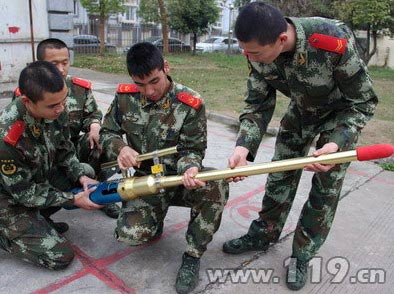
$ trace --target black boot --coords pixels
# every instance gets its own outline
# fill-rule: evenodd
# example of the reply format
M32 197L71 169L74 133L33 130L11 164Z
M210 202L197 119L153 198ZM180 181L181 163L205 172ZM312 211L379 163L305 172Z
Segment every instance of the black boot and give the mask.
M48 217L49 218L45 218L45 219L50 225L52 227L60 234L62 234L68 231L69 227L67 223L63 222L53 222L53 220Z
M114 203L113 203L105 205L103 208L99 209L105 213L105 214L111 218L117 219L119 215L120 211L120 209L118 205Z
M268 249L270 242L268 239L268 234L266 230L266 225L264 221L260 220L256 220L252 222L247 234L238 238L228 241L223 244L223 251L226 253L235 254L239 254L250 251L265 251Z
M308 261L303 261L298 259L294 257L291 257L290 263L287 270L286 280L286 284L288 288L292 290L297 291L304 287L305 286L308 275Z
M49 208L42 209L41 208L40 213L49 224L51 226L60 234L62 234L68 231L69 227L67 223L63 222L53 222L51 218L49 217L61 209L61 207L47 207Z
M200 258L193 257L184 252L182 259L182 264L178 271L175 288L177 293L183 294L191 292L198 284L199 276Z

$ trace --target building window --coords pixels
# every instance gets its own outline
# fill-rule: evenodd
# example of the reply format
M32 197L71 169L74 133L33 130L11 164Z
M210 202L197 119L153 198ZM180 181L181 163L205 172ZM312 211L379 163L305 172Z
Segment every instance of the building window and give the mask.
M75 0L73 2L73 14L77 16L79 15L79 9L78 2L79 1Z
M137 19L137 7L131 6L130 6L126 8L125 15L125 20L128 21L136 21Z

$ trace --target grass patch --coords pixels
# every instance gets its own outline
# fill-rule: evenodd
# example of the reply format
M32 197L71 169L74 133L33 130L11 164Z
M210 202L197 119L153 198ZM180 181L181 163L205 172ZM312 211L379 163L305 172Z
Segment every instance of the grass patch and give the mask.
M385 170L390 171L394 171L394 163L383 163L379 165Z

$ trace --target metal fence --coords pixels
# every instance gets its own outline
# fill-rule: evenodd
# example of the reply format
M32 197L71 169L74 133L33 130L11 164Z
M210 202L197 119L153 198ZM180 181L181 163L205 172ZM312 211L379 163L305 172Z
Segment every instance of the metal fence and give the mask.
M158 25L124 23L109 23L106 27L104 44L105 42L106 51L119 53L126 52L130 46L136 43L144 41L148 41L153 43L161 49L163 48L162 39L162 31ZM99 26L97 21L92 20L87 23L82 24L78 23L74 23L74 29L73 46L75 54L81 54L98 53L100 45L99 34ZM171 29L169 39L169 52L186 52L191 50L191 46L190 35L183 35Z

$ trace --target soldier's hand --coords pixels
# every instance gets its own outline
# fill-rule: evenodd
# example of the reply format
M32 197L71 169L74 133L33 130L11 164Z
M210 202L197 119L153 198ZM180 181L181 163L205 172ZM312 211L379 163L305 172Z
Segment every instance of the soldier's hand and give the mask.
M333 142L328 142L330 143L325 144L322 148L318 149L311 154L316 157L317 157L324 154L334 153L338 151L340 149L339 148L337 144ZM326 172L333 168L336 164L324 164L317 163L313 164L305 165L304 169L305 171L320 172Z
M121 149L119 154L117 158L118 165L121 170L127 170L128 168L136 166L136 167L140 167L141 162L136 160L139 153L135 151L135 150L128 146L126 146Z
M247 165L247 161L246 159L249 152L250 151L246 148L241 146L237 146L234 150L233 153L228 160L228 167L232 169L239 166L243 166ZM236 182L244 180L247 177L243 176L238 176L234 177L228 178L225 180L228 182Z
M74 205L83 209L89 210L93 210L102 208L103 206L95 203L90 200L89 196L96 188L97 187L92 187L88 189L74 195Z
M99 134L101 127L99 123L94 123L90 124L90 129L88 137L90 146L90 149L92 149L96 148L101 151L101 147L99 143Z
M198 172L199 171L197 167L192 167L188 169L187 169L183 175L182 178L182 182L186 189L194 189L201 186L205 186L205 182L195 179L195 177Z
M83 190L87 190L89 185L92 185L100 183L96 180L90 178L86 176L81 176L79 179L79 181L81 185L83 188Z

